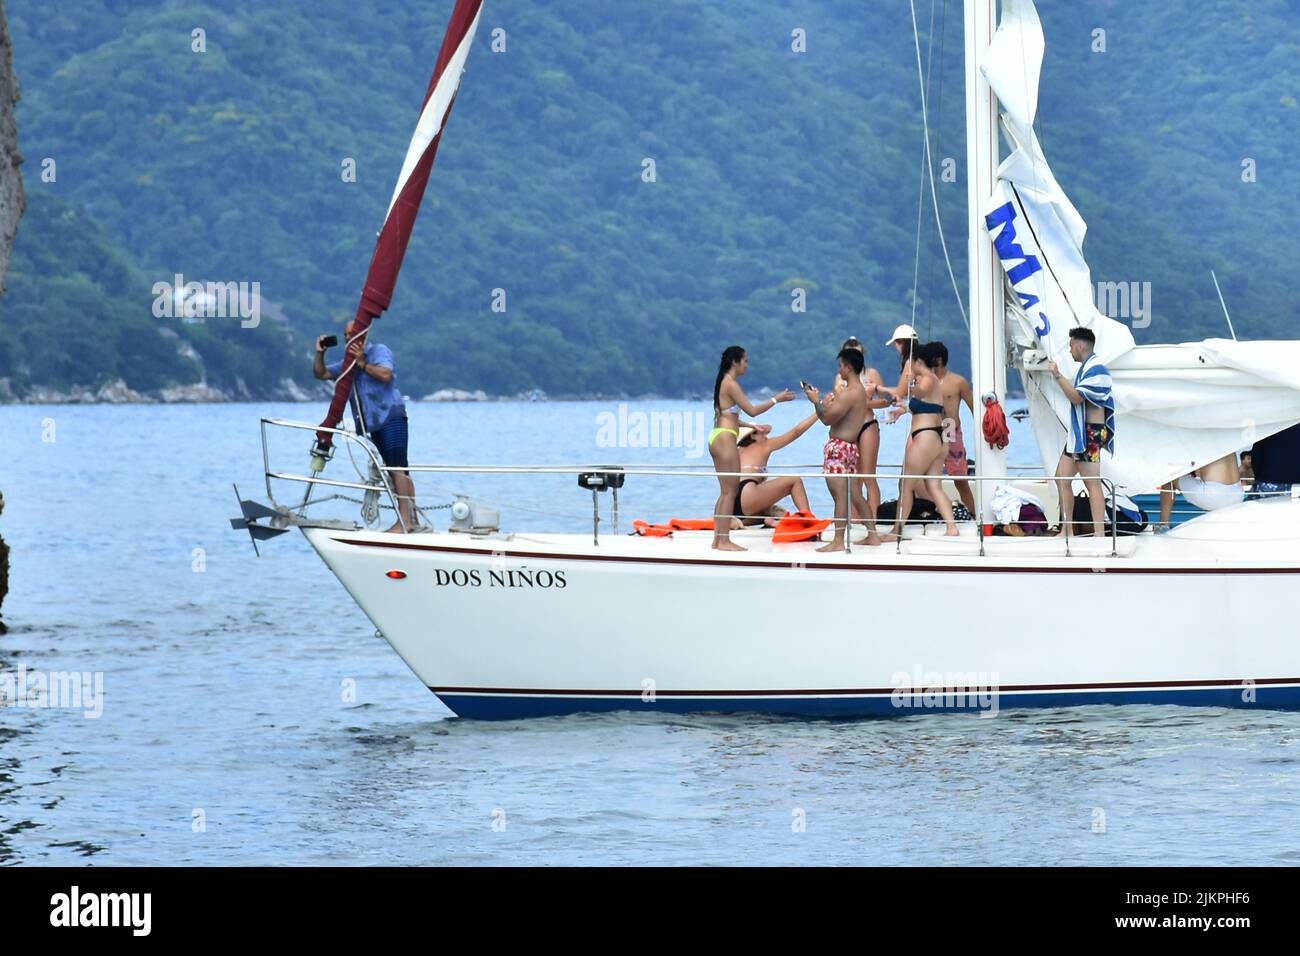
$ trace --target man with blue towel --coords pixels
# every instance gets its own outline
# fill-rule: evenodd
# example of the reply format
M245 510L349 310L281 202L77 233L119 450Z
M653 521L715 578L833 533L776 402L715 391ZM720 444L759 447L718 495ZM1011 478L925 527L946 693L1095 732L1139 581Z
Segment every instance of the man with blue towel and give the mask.
M1106 503L1101 481L1101 451L1114 453L1115 415L1111 373L1095 354L1096 336L1089 328L1077 327L1070 331L1070 355L1080 365L1072 382L1062 375L1055 361L1049 361L1048 368L1060 388L1071 403L1071 431L1059 462L1056 475L1062 522L1060 536L1069 536L1073 515L1072 479L1077 476L1083 479L1093 520L1093 533L1098 537L1104 536Z

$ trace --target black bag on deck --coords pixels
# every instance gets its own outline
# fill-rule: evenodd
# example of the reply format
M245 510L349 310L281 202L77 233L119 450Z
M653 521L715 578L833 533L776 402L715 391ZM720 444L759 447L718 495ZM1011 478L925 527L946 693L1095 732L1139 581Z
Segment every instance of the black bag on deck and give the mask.
M1116 499L1117 535L1122 536L1141 534L1148 527L1149 521L1145 511L1129 498L1121 495ZM1073 533L1077 535L1092 535L1092 514L1087 494L1080 494L1074 499L1073 516L1074 525ZM1111 503L1108 498L1106 505L1106 534L1110 534Z
M923 523L937 521L942 521L933 501L918 496L914 498L908 523ZM881 523L897 521L898 500L892 500L881 503L877 510L877 521Z

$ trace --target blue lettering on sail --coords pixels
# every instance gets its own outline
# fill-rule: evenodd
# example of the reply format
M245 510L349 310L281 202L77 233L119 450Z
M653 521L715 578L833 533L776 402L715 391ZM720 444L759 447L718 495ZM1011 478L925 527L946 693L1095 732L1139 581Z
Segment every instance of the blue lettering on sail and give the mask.
M1026 254L1022 246L1016 242L1016 231L1014 225L1016 211L1012 202L1009 201L986 216L986 225L991 235L1000 225L1001 229L993 239L996 252L1003 263L1013 287L1025 279L1041 270L1042 266L1037 256ZM1039 298L1033 294L1017 289L1023 307L1027 309L1038 303ZM1020 262L1013 267L1010 262Z
M1051 329L1051 323L1045 313L1040 312L1039 317L1042 323L1041 327L1036 327L1035 332L1041 338L1047 337Z

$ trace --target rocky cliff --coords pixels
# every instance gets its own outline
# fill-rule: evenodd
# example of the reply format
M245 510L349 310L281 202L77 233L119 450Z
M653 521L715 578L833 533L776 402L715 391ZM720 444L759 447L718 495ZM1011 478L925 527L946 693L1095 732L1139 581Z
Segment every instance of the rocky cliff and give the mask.
M12 45L3 0L0 0L0 291L3 290L13 244L26 203L20 168L23 160L18 144L14 107L19 97L18 81L13 69ZM7 592L9 548L0 537L0 607ZM3 493L0 491L0 511L3 511ZM5 630L4 622L0 619L0 634Z
M12 247L26 202L20 168L23 160L18 144L15 116L15 106L19 98L19 84L13 68L12 44L4 9L4 2L0 0L0 290L7 273Z

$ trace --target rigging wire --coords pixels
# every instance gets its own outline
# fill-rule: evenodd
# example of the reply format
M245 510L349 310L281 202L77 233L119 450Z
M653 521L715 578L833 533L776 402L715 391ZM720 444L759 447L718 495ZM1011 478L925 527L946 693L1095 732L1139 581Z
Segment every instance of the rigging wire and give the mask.
M926 101L926 85L920 50L919 29L917 24L915 0L909 0L912 21L918 78L921 95L925 166L927 170L933 209L937 228L946 266L963 322L969 331L970 323L952 265L944 233L938 204L932 158L930 147L928 109ZM915 314L916 285L913 287L913 309Z
M911 325L915 330L917 322L920 260L921 254L922 227L927 167L928 128L925 132L926 142L922 145L920 181L918 192L918 207L915 244L913 285L911 295ZM931 0L931 14L928 34L926 62L922 96L924 100L928 102L933 54L934 17L936 0ZM926 340L931 339L930 306L927 292L927 307ZM932 259L928 264L928 270L932 263Z
M914 330L916 322L920 256L926 173L926 148L923 144L921 159L920 180L918 191L918 206L915 243L913 284L911 294L911 316L910 323Z
M934 139L933 152L941 155L939 147L942 128L942 100L945 57L946 17L949 0L941 0L940 13L938 90L936 97ZM930 337L932 322L934 291L934 258L930 257L927 266L927 337ZM930 86L930 69L927 65L927 86ZM932 5L931 29L933 34L933 7Z
M935 13L938 0L931 0L930 22L928 26L927 41L927 49L925 65L925 95L928 108L930 93L932 86L932 71L934 59L934 43ZM926 311L926 339L932 340L932 305L930 299L930 290L927 286ZM927 257L927 277L931 276L933 269L933 257ZM927 142L930 135L927 130Z

